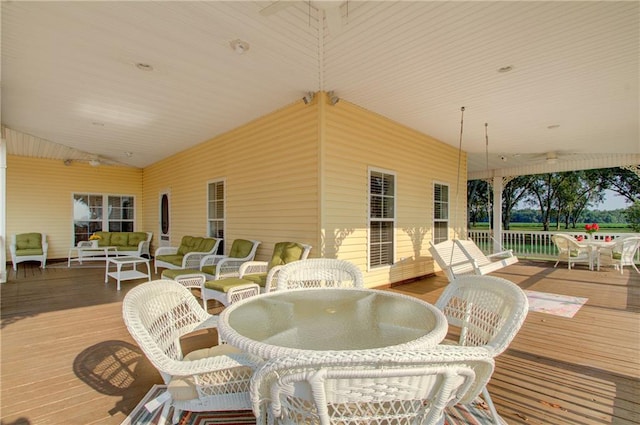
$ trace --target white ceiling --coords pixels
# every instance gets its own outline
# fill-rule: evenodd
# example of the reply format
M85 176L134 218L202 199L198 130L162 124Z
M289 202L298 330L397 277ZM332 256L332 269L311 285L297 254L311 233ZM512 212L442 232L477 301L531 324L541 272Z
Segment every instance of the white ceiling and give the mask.
M326 3L297 1L270 7L273 2L244 1L174 2L40 2L2 1L2 121L9 154L64 158L70 148L136 167L148 165L301 99L307 91L332 90L341 98L457 147L460 143L461 107L465 106L462 148L470 153L469 173L495 168L544 163L548 151L564 159L638 158L640 154L639 114L640 1L528 2L355 1ZM323 8L340 6L342 32L329 33ZM236 38L249 43L249 50L240 56L229 45ZM34 141L61 145L61 149L33 147ZM488 130L489 166L486 153L485 122ZM136 68L139 63L153 66L152 72ZM507 66L514 67L510 72L497 72Z

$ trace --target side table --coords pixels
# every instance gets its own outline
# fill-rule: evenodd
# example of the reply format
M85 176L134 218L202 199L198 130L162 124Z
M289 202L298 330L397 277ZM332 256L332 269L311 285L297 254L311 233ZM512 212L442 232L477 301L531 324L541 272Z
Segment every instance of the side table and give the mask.
M117 280L117 290L121 290L121 281L132 280L146 278L150 281L151 279L150 264L149 266L150 259L139 257L108 257L106 261L105 276L105 283L108 283L108 278L111 277ZM137 270L137 266L142 263L146 264L147 272L145 273ZM110 264L116 265L116 271L109 272ZM123 265L130 265L132 270L122 270Z

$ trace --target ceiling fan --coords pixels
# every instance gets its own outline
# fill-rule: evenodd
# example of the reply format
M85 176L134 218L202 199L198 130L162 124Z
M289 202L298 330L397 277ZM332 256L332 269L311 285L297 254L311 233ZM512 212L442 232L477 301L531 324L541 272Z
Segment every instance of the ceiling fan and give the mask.
M537 162L544 162L547 164L556 164L560 160L568 159L570 157L577 154L575 152L563 151L550 151L548 152L532 154L524 154L520 155L523 156L529 160Z
M327 24L328 32L333 36L339 35L343 29L343 22L341 8L343 4L348 4L348 1L316 0L307 2L310 6L322 13ZM282 10L294 5L296 1L279 0L274 2L260 10L259 13L263 16L270 16L277 13Z

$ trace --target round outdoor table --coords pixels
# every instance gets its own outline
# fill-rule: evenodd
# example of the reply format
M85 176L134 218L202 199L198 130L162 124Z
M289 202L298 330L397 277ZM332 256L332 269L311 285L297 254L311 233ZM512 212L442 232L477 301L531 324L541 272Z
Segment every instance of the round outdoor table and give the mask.
M398 348L416 349L434 347L443 340L448 330L447 320L443 313L433 305L416 298L388 291L358 288L314 288L279 291L252 297L226 307L220 315L218 326L221 338L229 344L266 359L284 355L301 354L306 351L371 350Z

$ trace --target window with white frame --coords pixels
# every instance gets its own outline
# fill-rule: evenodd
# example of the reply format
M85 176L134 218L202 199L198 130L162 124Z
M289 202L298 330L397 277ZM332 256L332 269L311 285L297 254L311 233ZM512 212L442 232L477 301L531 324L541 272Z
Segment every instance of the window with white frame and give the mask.
M369 177L369 265L370 268L393 265L394 243L395 213L395 200L396 195L395 180L395 175L389 172L374 170L369 170Z
M124 232L129 232L134 231L135 217L135 196L126 195L87 194L77 193L73 195L73 212L74 246L78 242L88 240L89 236L97 231Z
M434 206L433 229L433 242L437 243L448 240L449 226L449 185L438 183L434 183Z
M216 238L224 238L225 216L225 185L223 181L208 182L208 191L207 200L208 212L207 216L208 222L208 236Z

